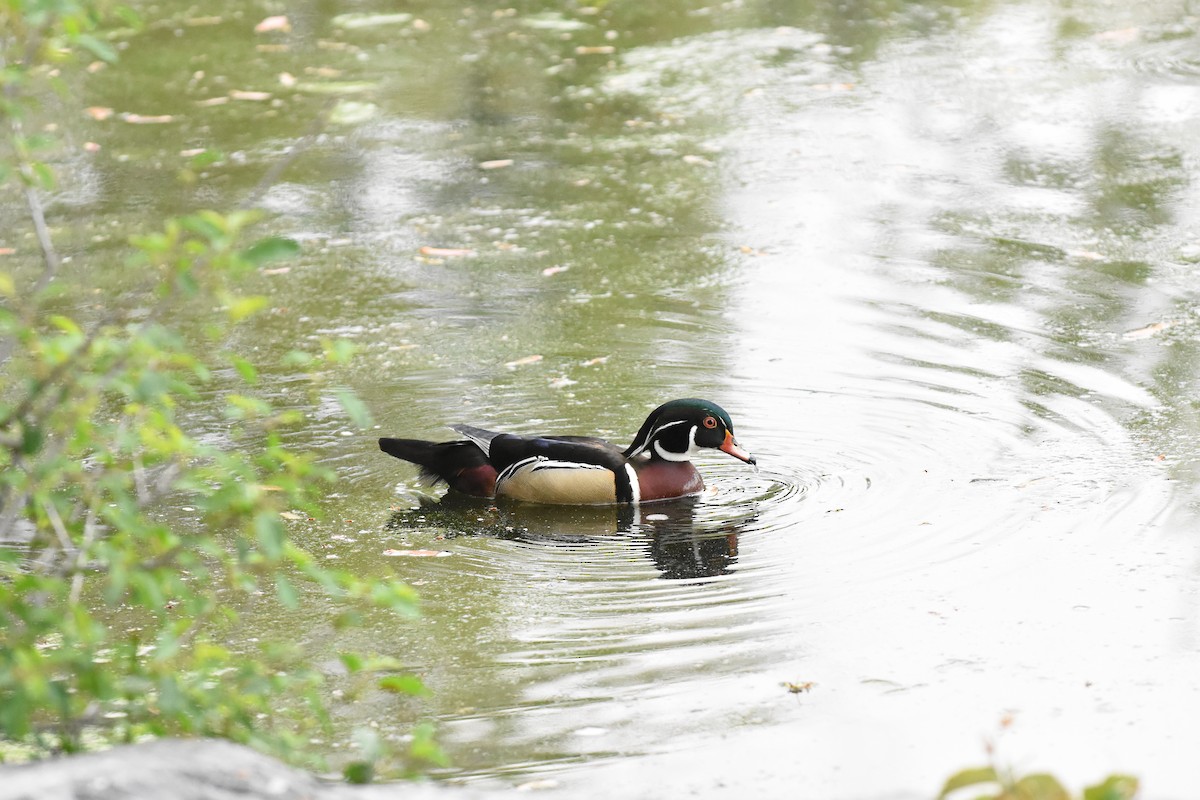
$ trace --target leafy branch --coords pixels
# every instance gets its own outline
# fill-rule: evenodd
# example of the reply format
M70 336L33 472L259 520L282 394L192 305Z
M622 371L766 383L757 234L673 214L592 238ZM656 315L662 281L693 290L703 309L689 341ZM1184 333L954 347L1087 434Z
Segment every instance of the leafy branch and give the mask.
M294 647L271 641L237 652L223 642L239 620L238 608L272 595L283 608L297 608L305 595L322 595L346 610L339 623L365 618L357 609L413 616L417 598L410 587L393 580L366 580L330 569L290 539L285 511L317 516L320 498L335 476L311 456L285 448L281 435L300 420L296 411L278 411L254 394L258 371L249 361L220 347L225 332L263 307L263 299L237 294L236 283L271 260L295 255L296 243L275 237L244 243L259 214L249 210L196 212L132 239L127 269L137 275L148 310L135 316L114 311L88 322L56 309L70 291L46 216L45 193L54 188L54 175L37 154L54 142L27 134L27 119L77 53L111 60L116 52L99 34L99 6L83 0L0 0L0 182L16 180L40 252L34 274L21 280L0 271L0 577L0 741L18 742L38 752L77 751L90 740L127 741L145 735L215 735L249 743L287 757L306 759L307 727L329 723L318 675ZM189 342L176 325L183 308L220 308L201 343ZM424 687L393 664L373 681L387 691L420 695ZM439 752L423 732L407 757L430 760ZM308 366L337 364L345 349L331 345ZM239 390L213 377L230 366L243 384ZM351 416L365 418L365 409L351 396L343 399Z
M938 800L946 800L963 795L963 790L971 789L972 794L966 795L975 800L1071 800L1071 795L1053 775L1046 773L1033 773L1019 776L1010 770L1000 769L992 765L961 770L948 778L938 796ZM1124 775L1111 775L1099 783L1084 789L1082 800L1134 800L1140 784L1136 778ZM979 787L986 787L986 794L975 794Z

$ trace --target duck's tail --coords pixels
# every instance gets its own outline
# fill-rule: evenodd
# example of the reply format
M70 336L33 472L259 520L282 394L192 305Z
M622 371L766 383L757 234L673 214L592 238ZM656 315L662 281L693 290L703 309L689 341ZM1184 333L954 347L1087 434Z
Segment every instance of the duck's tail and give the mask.
M391 438L379 438L379 447L385 453L417 465L422 479L434 484L444 481L453 489L478 497L490 497L494 495L497 472L489 462L485 453L472 441L456 441L439 443L422 440Z

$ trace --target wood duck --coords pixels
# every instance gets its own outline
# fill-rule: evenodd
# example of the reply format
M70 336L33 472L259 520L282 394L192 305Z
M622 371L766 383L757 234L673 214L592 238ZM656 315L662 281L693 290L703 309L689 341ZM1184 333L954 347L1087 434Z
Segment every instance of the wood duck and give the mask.
M679 399L662 404L649 415L631 444L625 450L600 438L573 436L524 436L494 432L467 425L450 426L467 439L438 443L413 439L380 438L381 451L419 466L422 477L436 483L443 480L452 489L478 497L507 497L530 502L567 505L635 504L695 495L702 491L705 483L690 459L707 448L714 448L752 465L757 461L736 443L729 414L713 402L697 399Z

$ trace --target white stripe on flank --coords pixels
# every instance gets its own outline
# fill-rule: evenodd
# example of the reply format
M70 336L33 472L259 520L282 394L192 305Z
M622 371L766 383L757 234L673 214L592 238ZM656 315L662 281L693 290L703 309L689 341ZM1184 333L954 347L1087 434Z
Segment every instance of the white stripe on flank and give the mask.
M522 459L511 464L498 474L496 481L497 485L511 477L514 474L524 468L539 461L543 461L548 460L543 457L535 456Z
M631 503L635 505L640 504L640 484L635 470L633 465L626 463L624 466L629 479L631 490Z

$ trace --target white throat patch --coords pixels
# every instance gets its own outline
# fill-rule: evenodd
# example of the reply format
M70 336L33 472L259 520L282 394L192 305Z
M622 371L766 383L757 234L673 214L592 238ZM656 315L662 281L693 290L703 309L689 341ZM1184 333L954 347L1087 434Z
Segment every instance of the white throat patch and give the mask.
M692 426L689 435L689 449L684 453L677 453L665 450L656 439L653 442L653 447L656 454L662 459L675 462L684 462L689 461L700 452L700 448L696 445L695 438L697 430L696 426Z

